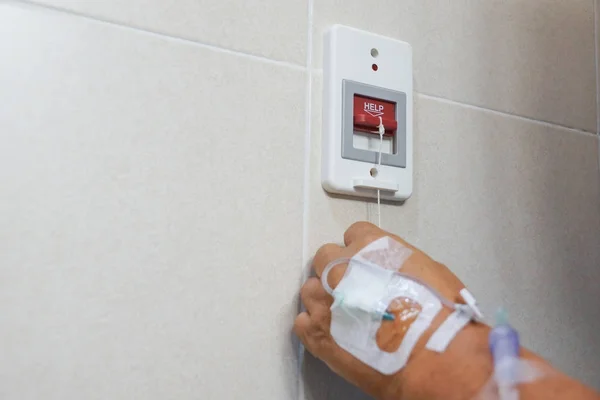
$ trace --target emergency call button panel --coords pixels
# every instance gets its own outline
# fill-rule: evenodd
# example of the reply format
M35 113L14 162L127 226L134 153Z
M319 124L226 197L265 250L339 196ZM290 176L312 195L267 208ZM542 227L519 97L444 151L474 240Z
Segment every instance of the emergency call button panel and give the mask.
M344 195L385 199L391 201L404 201L412 195L413 181L413 101L412 48L408 43L341 25L334 25L324 35L323 74L323 112L321 182L325 191ZM385 130L383 136L378 135L381 124Z

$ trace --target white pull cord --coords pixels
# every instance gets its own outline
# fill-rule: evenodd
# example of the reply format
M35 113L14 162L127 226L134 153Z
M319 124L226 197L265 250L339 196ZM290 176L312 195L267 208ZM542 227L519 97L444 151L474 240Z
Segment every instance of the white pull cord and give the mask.
M380 123L378 127L378 131L380 138L378 157L378 164L377 173L375 177L376 180L381 166L382 151L383 137L385 132L385 128L383 124L381 116L379 117ZM377 189L377 197L378 219L378 227L381 228L381 208L380 189Z

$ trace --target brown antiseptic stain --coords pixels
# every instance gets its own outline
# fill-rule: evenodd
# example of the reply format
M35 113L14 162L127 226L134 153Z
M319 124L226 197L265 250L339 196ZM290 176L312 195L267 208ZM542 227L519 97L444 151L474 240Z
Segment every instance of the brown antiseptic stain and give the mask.
M388 311L395 316L394 321L383 321L381 326L377 332L376 337L377 344L380 349L387 352L395 352L399 347L407 331L418 316L422 310L421 305L410 298L404 297L400 297L393 300L388 307Z

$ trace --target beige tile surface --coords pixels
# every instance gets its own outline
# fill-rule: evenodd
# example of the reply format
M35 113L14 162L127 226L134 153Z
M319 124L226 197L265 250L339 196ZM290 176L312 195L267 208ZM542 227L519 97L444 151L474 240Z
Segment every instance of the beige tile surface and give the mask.
M403 205L382 205L383 228L399 234L445 263L459 275L477 296L488 315L492 316L497 306L503 305L509 310L511 319L520 331L524 343L550 360L567 373L600 389L600 347L593 335L600 327L597 317L597 283L600 278L600 176L597 165L598 145L596 137L560 128L416 95L415 154L415 188L413 196ZM312 177L309 220L310 251L314 252L324 242L340 242L344 231L353 222L366 219L376 221L376 204L329 196L320 188L320 123L314 122L312 136ZM333 375L317 360L307 356L304 367L305 398L312 400L332 400L340 397L360 400L368 398ZM316 122L320 117L320 80L318 76L314 81L313 98L313 114Z
M417 97L416 193L408 205L419 217L417 244L453 269L472 288L490 317L499 305L505 306L522 336L523 342L569 374L600 388L600 346L594 337L600 326L597 316L598 299L597 283L600 278L600 175L598 171L598 137L482 111ZM401 220L394 222L394 214L389 216L390 226L403 225Z
M89 16L172 36L184 38L208 44L297 64L305 65L307 41L308 12L306 0L255 0L249 1L227 0L214 1L206 0L184 0L174 1L152 0L130 0L126 1L112 0L31 0L36 3L67 10Z
M596 131L596 101L594 35L594 0L467 0L453 1L421 0L380 0L369 2L354 0L315 0L314 15L314 66L321 67L323 31L332 24L339 23L406 41L412 44L414 52L415 91L518 115L594 132Z
M0 52L11 55L10 62L0 63L0 288L0 340L3 349L0 364L0 399L219 399L232 398L290 399L296 397L296 349L290 335L300 278L303 156L305 79L304 72L96 22L30 7L0 4Z

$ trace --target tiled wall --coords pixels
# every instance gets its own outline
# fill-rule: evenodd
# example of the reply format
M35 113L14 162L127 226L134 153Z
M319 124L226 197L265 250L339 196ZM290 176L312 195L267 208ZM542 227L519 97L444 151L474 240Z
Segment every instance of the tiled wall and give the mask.
M297 291L311 254L325 241L338 241L349 223L374 217L373 203L325 195L320 186L321 44L323 29L337 22L411 42L415 52L415 192L404 205L383 205L384 228L399 233L450 266L469 285L488 311L500 303L507 306L526 343L570 374L600 388L599 302L600 260L600 182L597 132L595 9L594 0L401 0L332 0L116 1L40 0L36 2L0 1L0 344L0 398L5 399L222 399L362 399L366 397L331 375L321 363L309 357L304 360L302 385L297 382L297 344L289 332L297 307Z

